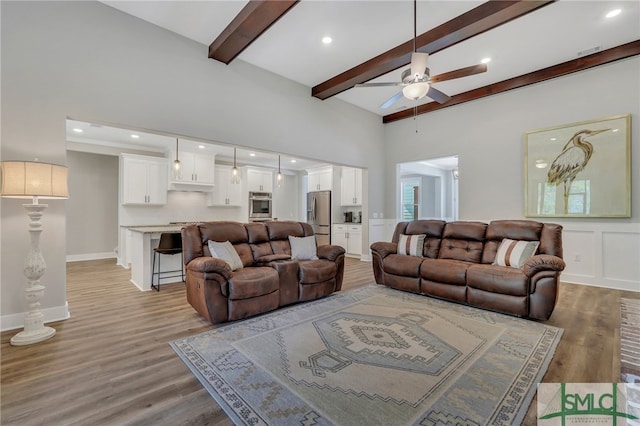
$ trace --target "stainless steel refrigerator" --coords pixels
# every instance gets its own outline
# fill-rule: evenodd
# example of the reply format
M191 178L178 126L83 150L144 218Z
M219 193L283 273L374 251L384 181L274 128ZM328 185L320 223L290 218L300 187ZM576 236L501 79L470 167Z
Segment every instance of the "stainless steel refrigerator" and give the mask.
M309 192L307 195L307 223L312 225L318 246L331 244L331 191L318 191L316 192Z

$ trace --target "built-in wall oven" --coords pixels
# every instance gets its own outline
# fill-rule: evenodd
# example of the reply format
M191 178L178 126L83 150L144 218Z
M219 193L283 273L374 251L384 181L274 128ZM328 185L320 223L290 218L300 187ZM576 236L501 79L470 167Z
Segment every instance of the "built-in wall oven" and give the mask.
M272 219L272 194L268 192L249 192L249 221L266 221Z

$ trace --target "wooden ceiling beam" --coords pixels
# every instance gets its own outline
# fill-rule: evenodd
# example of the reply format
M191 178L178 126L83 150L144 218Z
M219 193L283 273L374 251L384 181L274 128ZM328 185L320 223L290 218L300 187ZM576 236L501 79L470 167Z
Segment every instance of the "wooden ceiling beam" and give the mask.
M253 42L273 24L299 2L299 0L250 0L247 4L232 21L212 43L209 47L209 52L208 57L219 61L228 64Z
M383 123L389 123L400 120L414 117L414 113L418 115L452 106L526 86L609 63L635 56L640 55L640 39L632 42L609 49L590 55L565 62L516 77L452 96L450 101L443 104L432 102L418 106L416 110L411 108L388 115L383 116Z
M539 8L554 2L556 0L533 0L513 1L491 0L441 25L418 36L416 42L416 47L418 51L432 54L449 47L522 16ZM312 96L323 100L355 86L385 74L410 63L414 40L410 40L313 87Z

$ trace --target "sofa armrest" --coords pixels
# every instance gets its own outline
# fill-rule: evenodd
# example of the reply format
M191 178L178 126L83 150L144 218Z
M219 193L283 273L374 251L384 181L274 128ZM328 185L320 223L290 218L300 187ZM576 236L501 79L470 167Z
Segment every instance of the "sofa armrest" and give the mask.
M229 264L223 260L217 258L209 257L199 257L192 260L186 265L187 269L195 272L208 273L217 273L224 277L227 281L231 278L232 272L231 268Z
M372 251L379 255L382 260L387 256L391 254L397 254L397 243L387 242L375 242L370 247Z
M528 259L522 266L523 273L528 277L530 277L539 272L551 270L554 271L563 271L566 265L562 259L556 256L550 255L542 254L540 255L536 255Z
M320 259L324 259L332 261L336 261L338 257L345 254L345 248L335 245L323 245L317 247L317 255Z

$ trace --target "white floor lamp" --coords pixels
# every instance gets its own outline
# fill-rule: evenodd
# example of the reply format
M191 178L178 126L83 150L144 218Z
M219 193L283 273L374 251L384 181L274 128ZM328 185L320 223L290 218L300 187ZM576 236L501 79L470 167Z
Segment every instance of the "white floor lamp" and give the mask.
M40 308L40 300L44 295L45 286L40 285L40 280L46 269L46 264L40 251L39 242L42 229L41 219L44 211L48 205L39 203L39 198L50 199L68 198L67 178L68 172L67 167L45 163L36 162L10 161L0 162L0 168L2 183L0 191L0 196L12 198L32 198L32 204L23 204L30 219L29 228L31 243L24 266L24 274L28 280L24 292L29 306L29 310L24 320L24 330L12 337L10 341L11 345L27 345L43 341L54 336L57 330L44 325L44 316Z

